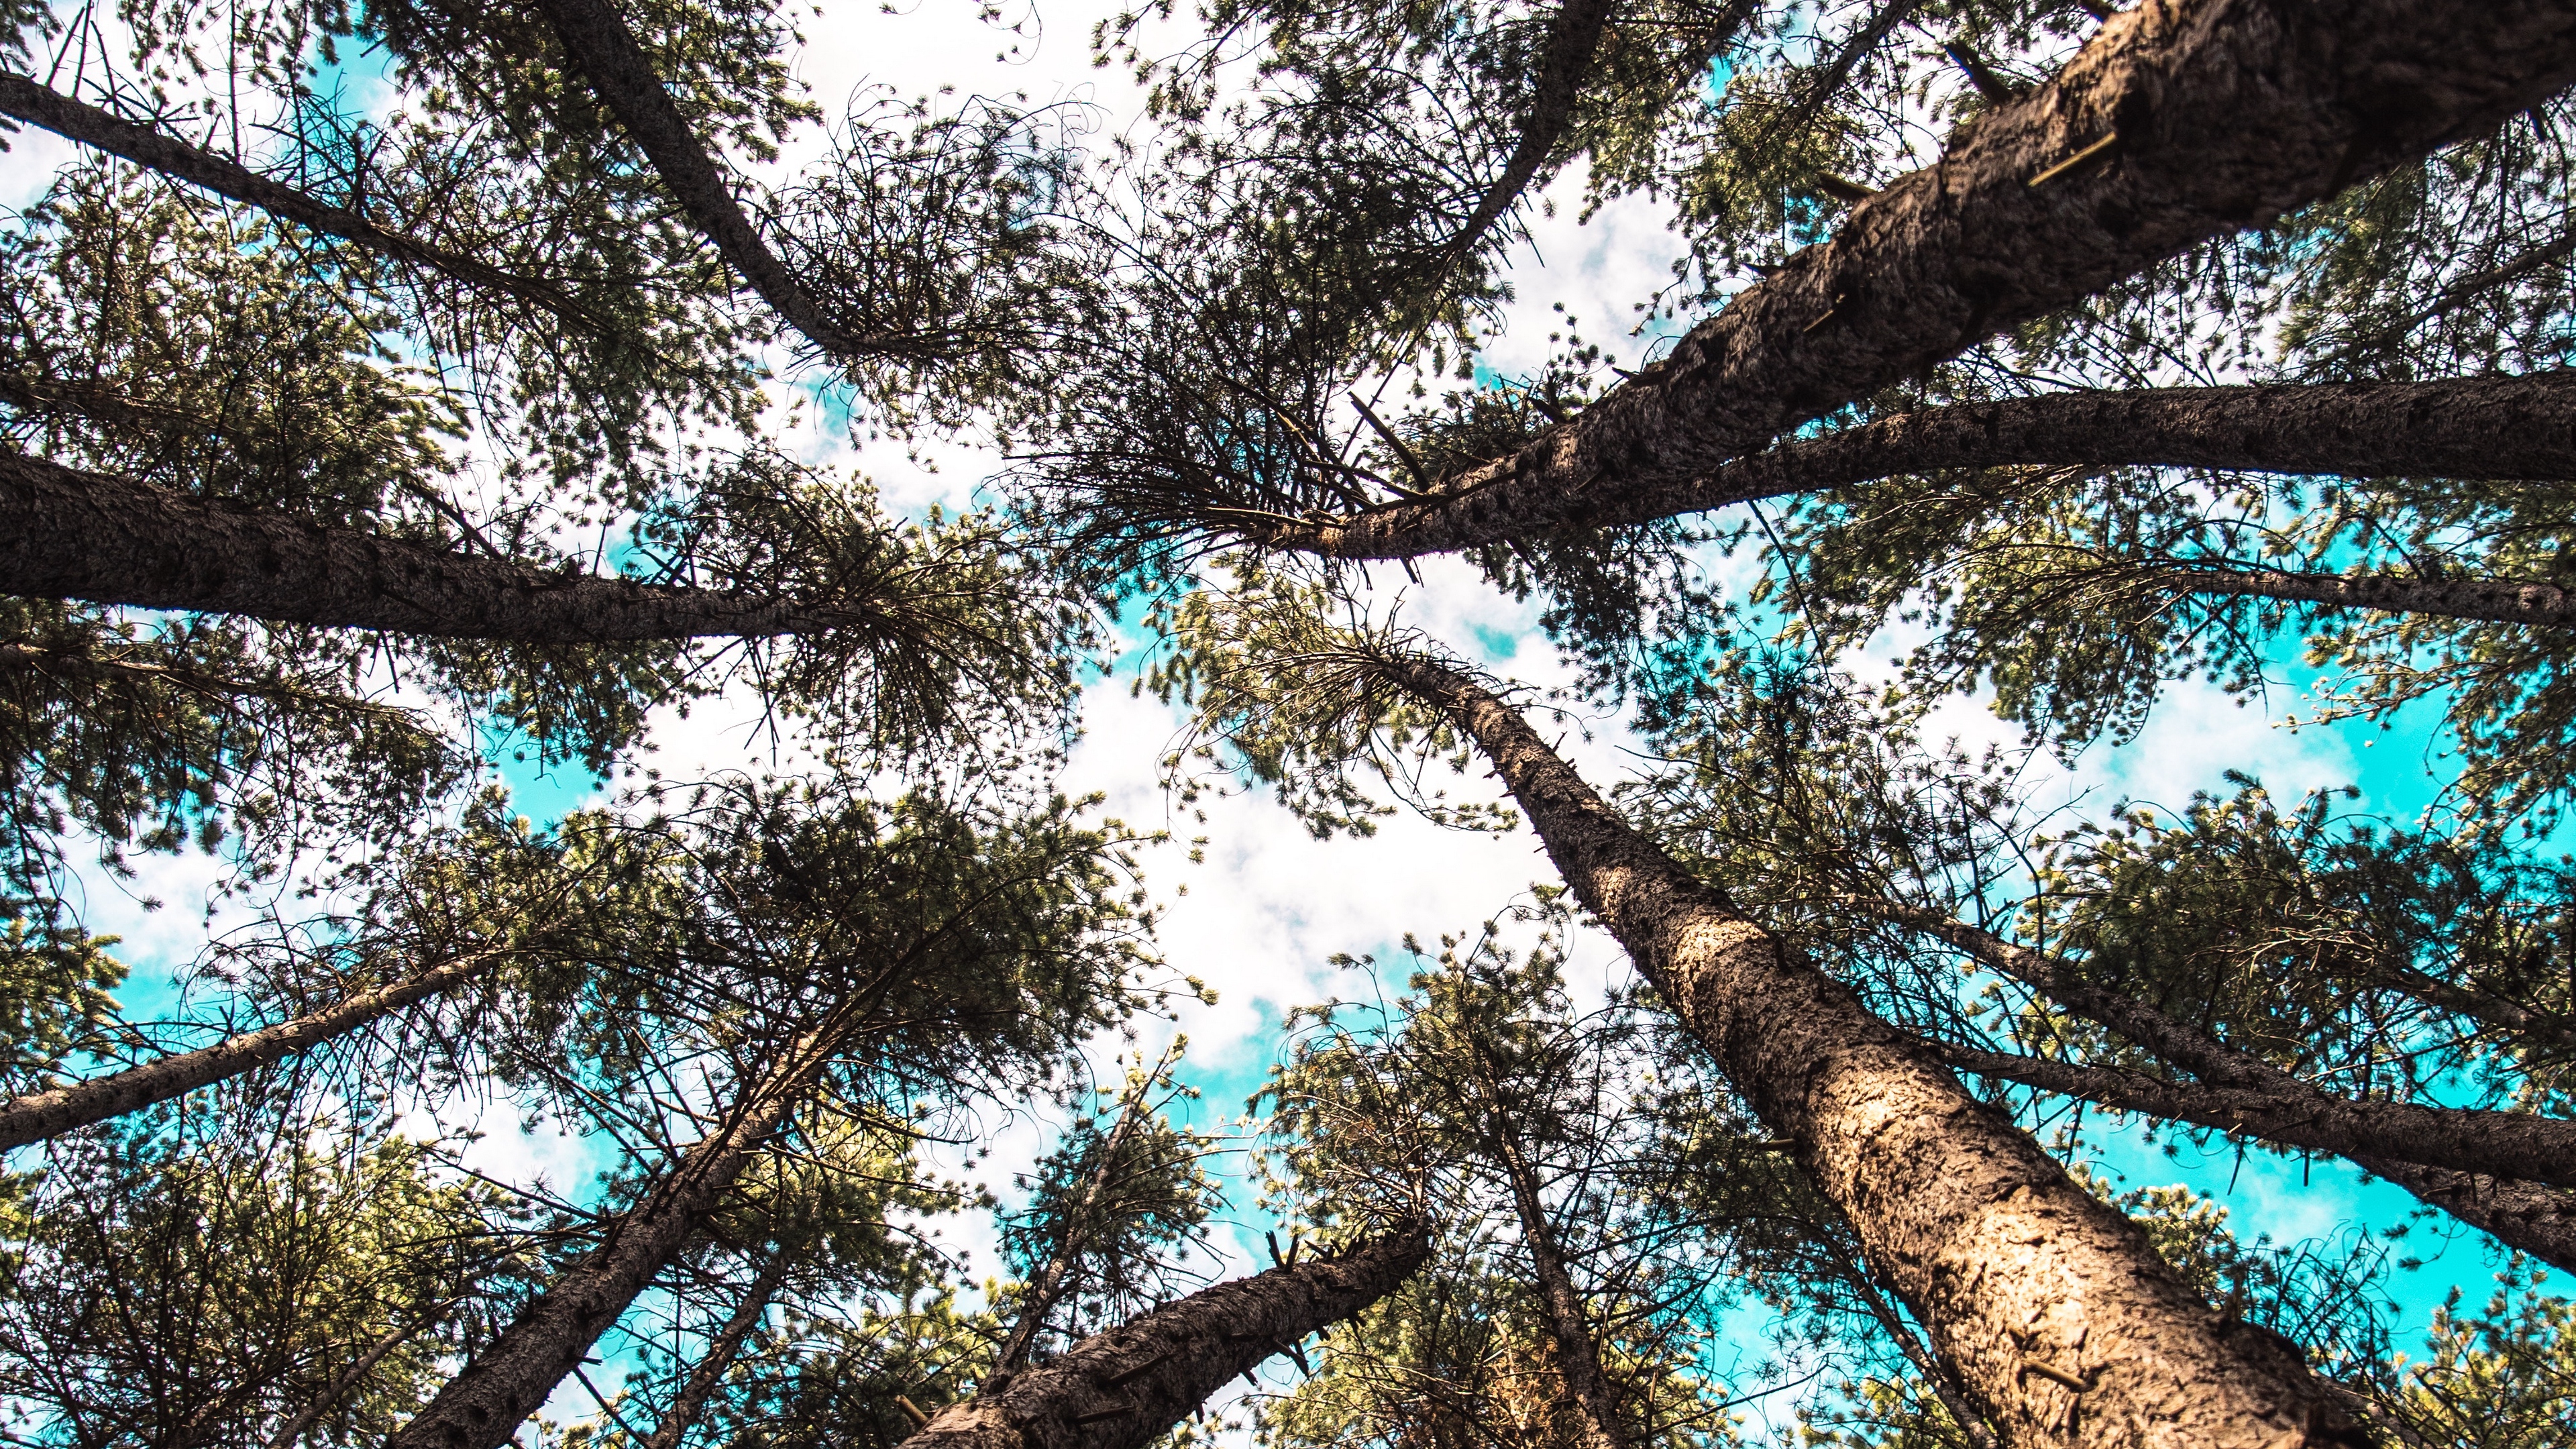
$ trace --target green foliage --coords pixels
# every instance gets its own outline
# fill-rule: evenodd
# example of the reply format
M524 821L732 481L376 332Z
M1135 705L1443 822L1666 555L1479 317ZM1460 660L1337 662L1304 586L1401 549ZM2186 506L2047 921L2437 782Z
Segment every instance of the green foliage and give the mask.
M199 1443L251 1445L306 1415L315 1437L346 1444L384 1435L443 1377L450 1356L478 1348L503 1321L530 1268L512 1205L488 1188L444 1179L423 1145L289 1113L276 1136L207 1130L259 1102L228 1091L194 1098L178 1114L156 1113L121 1131L60 1144L38 1171L16 1181L0 1250L9 1255L9 1289L0 1296L0 1369L21 1433L40 1443L156 1442L184 1432Z
M1166 759L1165 768L1187 804L1206 788L1199 766L1231 770L1278 791L1278 797L1320 840L1341 832L1364 836L1396 808L1378 798L1381 791L1436 822L1472 829L1508 830L1515 817L1497 806L1453 802L1423 779L1436 763L1463 775L1473 748L1447 717L1392 681L1387 666L1410 657L1427 643L1418 633L1371 619L1318 583L1244 562L1231 589L1201 588L1157 607L1148 624L1173 640L1172 651L1139 681L1165 698L1195 707L1199 740Z
M1016 1322L998 1350L997 1367L1012 1371L1026 1363L1042 1335L1066 1345L1085 1336L1085 1324L1104 1326L1143 1312L1186 1291L1191 1246L1205 1246L1205 1223L1223 1206L1222 1186L1202 1165L1218 1148L1214 1135L1172 1123L1169 1106L1198 1096L1171 1076L1187 1042L1178 1037L1152 1066L1132 1066L1119 1088L1094 1088L1098 1106L1077 1115L1019 1185L1029 1193L1023 1205L1001 1214L999 1251L1018 1281L990 1294L997 1309Z
M1541 891L1536 901L1463 937L1443 936L1435 960L1408 937L1404 948L1420 964L1395 1002L1330 1002L1289 1013L1290 1049L1253 1105L1267 1110L1262 1171L1269 1203L1336 1241L1416 1213L1438 1224L1431 1265L1328 1341L1317 1373L1255 1416L1261 1441L1286 1445L1579 1443L1578 1408L1563 1387L1534 1257L1545 1250L1582 1284L1586 1324L1623 1428L1638 1442L1728 1443L1734 1431L1706 1365L1707 1331L1694 1312L1730 1261L1699 1221L1676 1209L1653 1104L1665 1049L1625 999L1593 1012L1576 1011L1562 976L1572 911L1560 892ZM1546 1219L1533 1228L1512 1179L1522 1172ZM1526 950L1507 943L1506 926L1536 929Z

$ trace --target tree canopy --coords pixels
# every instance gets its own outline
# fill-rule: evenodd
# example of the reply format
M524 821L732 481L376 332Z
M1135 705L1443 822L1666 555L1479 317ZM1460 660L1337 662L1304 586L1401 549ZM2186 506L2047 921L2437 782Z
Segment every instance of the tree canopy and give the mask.
M902 18L729 0L540 0L524 5L0 1L0 813L0 1434L40 1449L738 1449L1195 1444L1470 1449L2538 1446L2576 1439L2576 683L2558 678L2576 640L2576 4L2566 0L1206 0L1076 14L977 7L1003 68L1070 54L1096 89L981 94L971 65L835 90ZM1429 894L1363 920L1358 852L1399 832L1436 871L1493 837L1543 855L1466 918ZM1289 842L1311 851L1292 980L1255 918L1186 915ZM2305 1215L2236 1195L2244 1170L2329 1187ZM2328 751L2261 749L2224 718L2253 709ZM1634 321L1568 309L1569 275Z

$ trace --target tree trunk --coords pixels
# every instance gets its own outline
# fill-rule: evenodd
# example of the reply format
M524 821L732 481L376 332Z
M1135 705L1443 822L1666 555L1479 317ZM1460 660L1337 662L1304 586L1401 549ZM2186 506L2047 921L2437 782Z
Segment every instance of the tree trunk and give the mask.
M334 206L176 138L50 90L23 75L0 70L0 113L235 201L254 206L313 232L350 241L394 260L427 268L551 313L590 333L610 330L559 289L380 228L357 212Z
M1954 1067L2152 1115L2245 1132L2280 1143L2348 1156L2371 1155L2460 1171L2576 1187L2576 1123L2529 1114L2428 1107L2412 1103L2339 1098L2123 993L2082 982L2058 958L2011 943L1935 910L1873 901L1866 907L1893 922L1933 934L2201 1079L2202 1085L2167 1083L2138 1073L1938 1046Z
M1423 660L1379 659L1387 678L1442 711L1482 747L1577 895L1625 946L1640 969L1852 1224L1879 1276L1903 1297L1997 1430L2015 1444L2180 1445L2266 1449L2364 1442L2290 1350L2221 1319L2155 1254L2140 1228L2094 1198L2010 1121L1973 1099L1934 1057L1863 1007L1849 990L1800 960L1626 823L1506 705L1465 678Z
M1833 240L1807 249L1689 333L1672 353L1516 454L1439 481L1435 499L1394 503L1312 528L1281 525L1258 542L1346 557L1405 557L1534 536L1603 508L1648 518L1686 506L1698 481L1788 431L1932 366L1981 340L2088 296L2205 240L2254 226L2497 124L2576 80L2576 12L2560 0L2145 0L2111 19L2049 85L1981 116L1938 164L1897 180L1855 208ZM1684 500L1676 504L1619 502L1633 495Z
M449 1382L422 1411L386 1441L385 1449L500 1449L695 1235L768 1136L783 1124L859 1014L854 1001L835 1009L816 1027L795 1041L758 1084L735 1103L722 1127L691 1147L639 1203L609 1224L602 1242L549 1285L490 1346Z
M285 1058L337 1036L368 1025L408 1005L472 981L500 960L498 952L483 952L446 962L404 979L358 993L334 1005L276 1025L242 1033L198 1050L173 1055L104 1076L0 1101L0 1151L16 1148L140 1109Z
M1066 1219L1066 1229L1033 1282L1020 1312L995 1359L994 1372L1012 1374L1022 1368L1044 1323L1061 1295L1074 1258L1081 1248L1079 1236L1107 1186L1108 1175L1117 1169L1119 1151L1142 1117L1145 1093L1174 1057L1168 1047L1162 1061L1146 1077L1135 1095L1122 1105L1120 1117L1103 1146L1100 1167L1085 1185L1082 1198Z
M1555 157L1557 145L1571 125L1585 79L1616 0L1563 0L1552 24L1541 68L1534 80L1531 110L1520 119L1520 137L1501 173L1447 247L1450 256L1466 255L1510 210L1545 165Z
M249 616L280 622L546 644L612 643L714 636L762 637L868 625L871 616L858 607L815 608L780 599L645 584L484 557L181 494L136 480L85 472L0 448L0 591L20 596Z
M575 67L654 166L687 217L771 308L826 354L852 360L901 351L903 339L858 336L842 328L758 235L716 164L693 133L627 25L609 0L536 0Z
M2011 1081L2125 1111L2254 1136L2274 1143L2347 1157L2395 1158L2430 1166L2564 1187L2576 1186L2576 1123L2526 1114L2434 1108L2406 1102L2357 1101L2325 1093L2286 1073L2267 1086L2172 1082L2121 1069L1927 1043L1957 1070Z
M1888 921L1940 937L1980 961L2031 986L2072 1011L2109 1028L2210 1083L2269 1093L2276 1099L2323 1098L2318 1089L2256 1057L2218 1041L2136 999L2078 981L2052 956L2018 945L1941 912L1885 901L1862 901ZM2432 1166L2367 1151L2342 1155L2512 1247L2576 1273L2576 1197L2533 1182Z
M764 1320L768 1306L786 1275L790 1260L785 1252L774 1249L751 1285L745 1290L732 1314L708 1343L686 1383L645 1444L645 1449L677 1449L727 1372L735 1362L745 1339Z
M1624 490L1579 504L1559 525L1590 527L1636 523L1740 503L1947 469L2126 465L2197 467L2230 471L2370 477L2403 475L2546 481L2576 477L2576 370L2438 381L2085 391L1927 409L1811 438L1787 440L1666 488Z
M1500 1099L1499 1085L1480 1045L1470 1042L1487 1111L1495 1155L1503 1165L1538 1284L1554 1363L1580 1413L1579 1441L1588 1449L1626 1449L1627 1442L1601 1368L1598 1342L1586 1318L1584 1297L1567 1268L1560 1243L1517 1132Z
M1215 1285L1085 1340L1045 1367L989 1381L975 1398L945 1408L901 1449L1140 1449L1163 1435L1222 1385L1317 1330L1351 1316L1384 1297L1419 1267L1430 1252L1426 1228L1410 1223L1332 1260L1318 1259Z
M2576 625L2576 600L2565 587L2540 581L2476 578L2414 578L2398 575L2306 574L2267 569L2176 568L2151 570L2153 582L2176 591L2227 596L2253 596L2316 604L2333 609L2362 609L2563 628Z

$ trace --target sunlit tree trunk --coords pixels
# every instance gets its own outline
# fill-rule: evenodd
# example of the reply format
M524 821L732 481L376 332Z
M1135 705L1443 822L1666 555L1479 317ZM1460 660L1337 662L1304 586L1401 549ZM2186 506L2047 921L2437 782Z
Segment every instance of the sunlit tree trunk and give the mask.
M1622 820L1513 710L1467 678L1418 658L1380 658L1386 678L1441 711L1482 748L1579 899L1602 919L1672 1009L1849 1220L1879 1276L1901 1295L1994 1426L2015 1444L2244 1446L2253 1449L2363 1442L2289 1349L2218 1316L2159 1258L2138 1226L2091 1196L2010 1120L1974 1099L1927 1050L1866 1010L1848 989L1815 970Z
M997 1377L973 1399L947 1407L904 1444L904 1449L1141 1449L1164 1434L1229 1380L1305 1338L1368 1307L1404 1282L1429 1256L1428 1234L1419 1224L1405 1225L1336 1258L1312 1260L1215 1285L1084 1340L1043 1368Z

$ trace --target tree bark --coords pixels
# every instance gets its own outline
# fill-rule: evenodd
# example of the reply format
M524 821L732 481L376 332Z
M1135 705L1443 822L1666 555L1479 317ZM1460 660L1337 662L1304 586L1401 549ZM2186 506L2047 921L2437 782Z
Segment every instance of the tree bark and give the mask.
M2342 0L2147 0L2112 18L2048 86L1984 114L1936 165L1897 180L1855 208L1834 240L1806 250L1688 334L1672 353L1510 457L1457 473L1430 490L1446 497L1392 504L1329 523L1261 532L1258 543L1346 557L1406 557L1533 536L1637 494L1681 490L1793 428L1932 366L1982 339L2076 301L2208 239L2253 226L2493 126L2576 80L2576 12L2559 0Z
M2424 381L2069 392L1926 409L1810 438L1787 440L1694 477L1579 501L1558 526L1589 527L1637 523L1734 504L1948 469L2079 466L2170 466L2284 474L2372 477L2403 475L2546 481L2576 477L2576 371Z
M1504 1169L1538 1285L1554 1363L1580 1413L1579 1441L1588 1449L1626 1449L1627 1443L1601 1367L1598 1342L1587 1320L1584 1296L1566 1267L1564 1254L1518 1134L1500 1099L1499 1085L1481 1047L1471 1039L1470 1046L1489 1119L1494 1153Z
M500 1449L701 1228L769 1135L783 1124L863 1009L854 1000L832 1010L821 1023L797 1039L752 1089L734 1104L720 1128L691 1147L642 1200L610 1224L601 1244L556 1278L481 1355L477 1356L414 1417L386 1441L386 1449Z
M1628 825L1504 703L1462 676L1418 658L1378 658L1375 666L1477 740L1576 894L1618 938L1652 984L1852 1224L1877 1272L1903 1297L1997 1430L2015 1445L2358 1446L2365 1442L2288 1349L2220 1319L2156 1254L2139 1227L2090 1196L2012 1122L1973 1099L1927 1051L1865 1009L1849 990L1805 963ZM2076 1392L2051 1374L2086 1384Z
M2524 1114L2437 1108L2396 1101L2357 1101L2322 1092L2285 1073L2281 1082L2269 1088L2166 1081L2133 1071L1933 1043L1934 1048L1957 1070L2012 1081L2126 1111L2249 1135L2279 1144L2348 1157L2395 1158L2434 1167L2566 1187L2576 1184L2576 1123Z
M104 1076L0 1101L0 1152L23 1146L140 1109L285 1058L330 1039L368 1025L408 1005L472 981L499 961L499 952L483 952L446 962L407 978L357 994L324 1009L276 1025L239 1034L204 1048L167 1057Z
M2576 1186L2576 1122L2520 1113L2427 1107L2415 1103L2342 1099L2122 993L2082 982L2056 957L2017 945L1937 911L1891 903L1873 904L1877 915L1935 935L2201 1079L2201 1085L2171 1083L2130 1072L1942 1046L1953 1066L1983 1075L2002 1075L2053 1091L2066 1090L2013 1073L2045 1075L2088 1084L2088 1090L2064 1092L2135 1111L2251 1133L2271 1141L2348 1156L2364 1154L2560 1186Z
M632 33L609 0L536 0L572 61L607 108L652 163L686 216L769 306L824 353L850 361L902 350L903 339L860 336L841 327L759 236L714 161L694 135Z
M356 529L326 526L250 507L190 497L135 480L82 471L0 448L0 593L118 605L243 615L281 622L544 644L606 643L716 636L763 637L868 625L875 616L859 606L817 607L782 599L639 583L466 554Z
M1224 1383L1314 1332L1369 1307L1409 1277L1429 1255L1428 1234L1421 1224L1408 1224L1332 1260L1314 1260L1215 1285L1082 1341L1049 1366L989 1381L975 1398L945 1408L901 1449L1140 1449L1164 1434Z
M235 201L254 206L314 232L344 239L400 262L420 266L544 310L594 334L609 330L558 288L378 227L359 213L327 203L186 142L53 91L20 74L0 70L0 113Z
M2318 1089L2256 1057L2218 1041L2133 998L2077 981L2055 957L2010 942L1943 913L1893 902L1862 902L1891 922L1938 936L1980 961L2035 988L2072 1011L2109 1028L2210 1083L2269 1093L2274 1099L2323 1098ZM2342 1155L2514 1248L2576 1273L2576 1196L2522 1179L2436 1167L2368 1151Z
M774 1248L751 1285L747 1287L732 1313L709 1342L682 1389L645 1443L645 1449L677 1449L737 1357L746 1338L764 1320L768 1306L787 1274L789 1255Z
M2227 596L2252 596L2314 604L2333 609L2360 609L2561 628L2576 626L2576 600L2564 586L2538 581L2465 577L2412 578L2400 575L2309 574L2267 569L2174 568L2149 570L2152 582L2174 591Z
M1521 119L1519 139L1502 172L1448 246L1451 256L1467 254L1510 210L1555 152L1557 145L1571 125L1582 87L1616 0L1563 0L1550 31L1547 49L1534 85L1531 111Z

